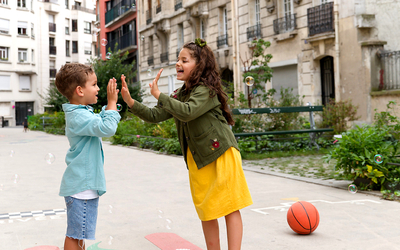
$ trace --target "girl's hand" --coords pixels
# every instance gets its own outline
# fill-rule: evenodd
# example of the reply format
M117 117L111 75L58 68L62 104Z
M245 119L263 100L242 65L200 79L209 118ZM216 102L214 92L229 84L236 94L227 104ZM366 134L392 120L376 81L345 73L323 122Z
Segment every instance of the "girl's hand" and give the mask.
M107 87L107 97L108 103L106 109L107 110L117 110L117 106L116 105L118 100L118 96L119 90L117 89L117 85L116 80L117 79L114 78L110 79L108 84Z
M162 67L153 81L152 83L149 83L151 95L152 94L158 101L159 97L160 93L161 93L158 88L158 84L157 83L160 77L163 70Z
M123 73L121 76L121 79L122 85L121 94L123 99L127 104L129 108L133 108L132 107L134 104L134 100L131 96L126 82L125 80L126 76L125 77Z

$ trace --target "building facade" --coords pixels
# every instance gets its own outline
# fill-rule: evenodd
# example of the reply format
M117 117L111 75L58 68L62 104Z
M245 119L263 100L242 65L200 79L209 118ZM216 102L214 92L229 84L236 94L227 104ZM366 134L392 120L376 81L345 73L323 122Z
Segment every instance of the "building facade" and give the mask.
M267 52L274 55L269 65L273 70L273 77L270 82L265 83L265 89L293 88L294 93L305 97L304 102L309 102L314 105L325 104L332 98L336 100L351 100L353 104L358 106L359 122L370 123L373 119L374 110L384 110L389 100L399 100L400 78L400 54L399 31L393 28L393 24L400 21L396 13L400 13L400 3L395 0L376 1L360 0L230 0L179 0L164 2L153 0L139 0L138 4L140 80L148 93L148 83L152 81L160 68L165 68L158 85L163 93L170 93L182 84L176 80L175 63L177 54L183 44L198 37L204 38L215 53L223 80L234 82L236 92L246 92L242 77L244 69L242 62L249 54L252 40L261 38L272 43ZM153 106L157 101L148 94L145 101L146 105Z
M21 125L26 116L44 112L46 107L45 100L49 86L54 83L57 70L66 63L73 62L86 63L94 53L93 36L93 24L96 19L93 2L88 0L21 0L17 1L7 0L0 0L0 48L1 52L0 69L0 116L4 117L6 125L10 126Z

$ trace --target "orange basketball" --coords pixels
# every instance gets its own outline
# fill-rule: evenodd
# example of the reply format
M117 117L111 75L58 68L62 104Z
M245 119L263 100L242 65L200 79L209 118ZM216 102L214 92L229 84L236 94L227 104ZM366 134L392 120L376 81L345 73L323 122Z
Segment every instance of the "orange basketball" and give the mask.
M319 215L318 211L315 206L308 202L304 201L298 201L292 205L288 211L287 216L287 220L289 225L293 231L299 234L309 234L313 232L318 226L319 222Z

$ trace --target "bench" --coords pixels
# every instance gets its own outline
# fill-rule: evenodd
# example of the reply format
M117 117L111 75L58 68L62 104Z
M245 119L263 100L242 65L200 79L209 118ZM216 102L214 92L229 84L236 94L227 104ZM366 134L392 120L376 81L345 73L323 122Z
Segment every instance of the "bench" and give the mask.
M262 108L244 108L232 109L232 113L235 115L242 115L265 114L292 113L309 112L310 121L310 125L311 129L298 130L284 131L267 131L263 132L241 133L234 133L236 138L253 136L270 135L293 134L308 133L310 136L310 147L313 143L319 151L319 146L315 141L325 132L331 132L334 130L331 128L323 128L319 129L315 128L315 124L313 114L313 112L318 111L323 111L323 106L296 106L294 107L284 107Z

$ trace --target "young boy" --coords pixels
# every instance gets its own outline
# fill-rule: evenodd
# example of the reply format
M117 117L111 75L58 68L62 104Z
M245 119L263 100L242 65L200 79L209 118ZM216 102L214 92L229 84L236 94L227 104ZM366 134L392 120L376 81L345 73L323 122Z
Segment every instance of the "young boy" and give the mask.
M62 106L65 113L66 124L65 133L68 138L70 146L65 159L67 166L62 179L59 195L64 196L67 209L67 231L64 246L64 250L80 250L85 249L84 244L84 239L94 240L96 227L99 196L103 195L106 191L106 185L103 166L104 160L101 137L109 137L115 134L119 122L121 117L117 111L117 106L118 92L115 78L109 80L107 88L107 93L108 105L102 108L101 114L94 114L92 110L88 105L97 103L99 88L97 84L97 78L92 68L83 64L75 63L71 63L63 65L56 76L56 86L59 92L70 100Z

